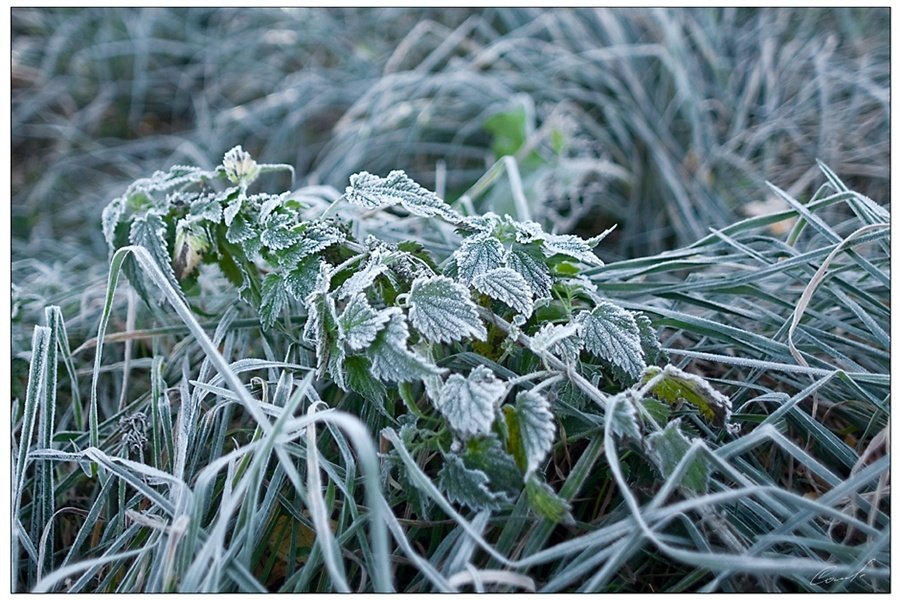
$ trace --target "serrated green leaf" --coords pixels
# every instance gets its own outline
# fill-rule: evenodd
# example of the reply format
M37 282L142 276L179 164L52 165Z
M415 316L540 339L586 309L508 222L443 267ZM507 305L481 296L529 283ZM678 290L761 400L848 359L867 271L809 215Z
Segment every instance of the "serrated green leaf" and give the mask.
M278 273L269 273L263 281L261 288L261 304L259 309L259 313L262 326L264 330L271 328L280 315L287 301L283 278Z
M650 450L650 456L665 478L670 477L691 446L691 442L684 436L679 427L680 419L674 419L662 431L654 432L647 437L647 444ZM707 493L710 473L709 466L705 458L697 453L683 473L680 483L681 486L701 494Z
M462 458L468 468L483 471L489 478L490 488L499 492L508 494L511 499L522 490L523 478L520 470L510 454L505 451L502 444L495 434L491 433L487 435L475 436L467 440Z
M507 267L501 267L484 273L475 277L472 281L472 286L480 292L492 298L500 301L527 318L531 316L533 309L533 301L531 288L525 279L516 271Z
M685 372L672 365L668 365L663 369L653 366L647 368L641 379L644 385L662 372L663 377L650 391L654 396L671 404L676 404L683 401L695 406L707 421L719 427L724 427L729 423L731 415L731 400L716 390L704 379L696 375Z
M641 440L640 428L637 419L637 415L635 407L633 403L636 399L634 390L628 389L617 395L618 401L610 403L612 410L608 411L606 417L609 421L608 425L611 429L614 435L624 437L629 437L635 440Z
M115 235L116 227L120 221L125 209L124 202L124 198L120 197L110 202L102 211L102 229L104 237L110 249L110 250L116 250Z
M233 244L241 244L256 235L254 228L246 219L243 215L235 215L231 221L226 232L226 237L227 241ZM229 221L226 216L226 223Z
M337 299L342 299L364 291L371 287L377 278L388 269L383 252L374 251L371 255L363 267L354 273L337 289L336 294Z
M240 191L236 188L231 188L228 192L236 192L233 197L223 209L223 220L226 226L231 226L239 214L244 202L246 198L243 192ZM226 197L230 196L232 194L227 194Z
M349 389L361 395L369 401L382 407L386 393L386 389L383 383L371 375L371 363L368 358L362 355L354 355L346 358L344 362L344 366L346 377L346 384Z
M550 486L539 478L537 474L533 474L526 479L525 490L529 505L536 513L555 523L574 523L571 513L571 507L564 499L560 498Z
M367 348L366 353L372 364L372 374L382 381L391 382L401 382L418 380L428 375L440 374L445 370L439 368L420 355L407 348L407 342L409 335L406 320L399 309L392 307L387 309L390 317L386 327L379 332L371 345Z
M317 255L310 255L301 260L290 270L284 275L284 283L286 291L296 300L304 301L314 289L320 269L322 261Z
M634 313L635 321L638 327L641 344L642 349L647 363L652 365L657 363L661 359L667 359L662 350L657 333L649 317L642 313Z
M542 394L526 390L517 395L515 411L517 416L517 422L525 456L525 473L526 477L539 468L552 447L555 440L555 425L549 402Z
M464 239L458 249L454 251L453 256L457 264L459 280L465 283L471 283L474 278L491 270L505 266L505 250L501 242L489 234L483 233Z
M543 244L542 248L546 256L563 255L571 257L585 264L599 266L604 264L591 249L595 244L573 235L555 235L546 233L542 236Z
M462 460L456 454L446 454L444 466L438 474L438 485L450 501L465 505L475 510L490 509L495 510L501 508L506 502L501 495L491 491L488 486L489 480L488 476L482 471L467 468Z
M580 329L577 324L561 325L546 323L532 336L532 348L537 352L549 352L570 365L577 361L584 343L579 334Z
M463 286L444 276L437 276L428 278L421 277L413 281L408 298L410 319L414 327L427 339L434 342L449 342L471 337L481 340L486 339L487 331L478 314L476 305L471 301L468 290Z
M288 248L297 243L300 237L293 229L295 224L293 218L287 215L272 215L265 223L260 235L260 240L264 246L272 250L280 250Z
M540 248L534 245L527 245L515 244L506 256L506 262L508 266L520 274L528 283L536 299L550 297L550 293L552 281L548 267L545 262Z
M581 311L575 321L581 325L581 335L587 351L622 370L627 377L626 383L630 383L640 377L646 365L644 361L639 329L631 313L607 301L601 301L591 312Z
M464 438L479 434L490 433L494 419L496 406L506 393L505 383L498 379L490 369L483 365L478 365L465 377L458 373L451 374L438 394L437 409L444 415L452 429Z
M129 240L131 244L141 246L147 249L173 288L182 296L182 291L172 266L172 258L169 252L166 237L166 226L161 217L153 212L148 212L133 219L129 234ZM150 302L150 298L144 293L144 299ZM141 277L136 272L134 279ZM128 273L130 279L132 274Z
M374 340L377 334L390 319L391 314L388 310L377 311L371 307L365 294L359 293L350 300L339 318L339 322L345 337L345 341L350 348L357 351L366 349Z
M382 178L364 171L350 176L349 185L346 189L343 198L351 203L369 209L380 208L398 204L414 215L425 217L438 216L452 223L461 222L462 216L434 194L411 179L401 170L390 171L386 178Z

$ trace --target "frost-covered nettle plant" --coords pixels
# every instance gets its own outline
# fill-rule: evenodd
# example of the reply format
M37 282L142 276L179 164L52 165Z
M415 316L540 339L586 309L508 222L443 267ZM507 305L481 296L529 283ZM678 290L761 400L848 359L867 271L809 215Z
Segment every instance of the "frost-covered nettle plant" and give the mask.
M358 395L400 428L400 438L417 459L435 469L439 485L449 499L476 509L499 509L515 500L523 490L535 511L556 521L567 518L569 507L544 480L543 473L558 436L557 402L563 393L578 408L601 416L611 395L625 394L614 416L617 430L650 451L664 476L689 444L665 404L644 395L649 393L672 403L692 403L709 422L723 428L729 419L729 401L699 378L666 365L650 320L604 299L580 270L602 264L592 249L604 236L588 239L545 232L537 222L520 222L507 215L464 215L399 171L381 177L364 172L351 176L345 194L325 208L308 203L302 194L249 193L260 174L290 167L258 164L237 146L214 171L179 166L136 182L103 211L103 231L112 249L139 244L151 253L175 288L193 292L201 265L215 265L235 287L241 299L253 306L267 335L285 335L309 348L323 385L336 385L343 395ZM386 218L393 237L358 235L361 223L376 213ZM415 241L398 241L398 232L424 229L435 235ZM132 265L127 272L133 285L150 301L140 273Z

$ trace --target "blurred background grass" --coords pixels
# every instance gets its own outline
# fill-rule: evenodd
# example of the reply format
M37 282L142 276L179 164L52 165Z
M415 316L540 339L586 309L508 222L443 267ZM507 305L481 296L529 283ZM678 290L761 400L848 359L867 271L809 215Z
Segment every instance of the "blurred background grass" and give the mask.
M429 187L440 177L451 200L471 185L500 152L517 152L538 214L556 219L563 228L592 233L609 223L620 223L617 243L605 249L618 257L634 257L689 243L743 214L749 201L766 200L766 181L807 197L823 182L814 159L824 160L852 188L872 197L887 197L889 144L889 18L887 9L254 9L16 9L12 11L14 257L70 259L75 254L106 256L98 225L99 209L134 177L181 162L210 163L238 143L262 161L294 164L301 180L344 187L348 175L363 168L378 173L399 167Z

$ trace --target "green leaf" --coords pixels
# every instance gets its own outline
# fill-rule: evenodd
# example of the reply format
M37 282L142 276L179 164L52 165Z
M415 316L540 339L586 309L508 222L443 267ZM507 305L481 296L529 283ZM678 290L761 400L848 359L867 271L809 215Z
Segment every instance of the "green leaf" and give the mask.
M384 254L378 251L374 251L368 259L364 267L354 273L336 290L336 299L342 299L367 290L372 286L376 279L388 269L384 259Z
M267 218L260 235L260 240L264 246L272 250L280 250L288 248L297 242L300 236L293 229L295 224L293 217L286 215L277 214ZM302 258L302 255L297 259Z
M489 480L488 476L482 471L467 468L462 460L456 454L446 454L444 466L438 474L438 485L450 501L465 505L475 510L491 509L495 510L501 508L506 502L502 495L491 491L488 486Z
M226 240L233 244L240 244L248 240L256 235L254 228L246 219L243 215L238 214L234 216L228 227L226 234ZM226 223L229 222L226 215Z
M346 383L348 388L353 391L379 406L383 406L384 401L386 394L386 389L383 383L371 375L371 363L368 358L362 355L348 356L344 362L344 366L346 377Z
M284 279L278 273L271 273L267 275L262 284L261 291L261 304L259 309L259 313L262 326L264 330L270 329L278 318L287 302L287 295L285 291Z
M679 427L680 419L675 419L668 424L664 430L650 434L647 438L647 444L650 450L650 456L665 478L670 477L691 446L691 442L684 436ZM707 493L710 470L706 459L702 455L696 454L685 470L679 483L683 487L701 494Z
M634 404L636 397L634 390L628 389L617 395L618 401L609 403L614 408L605 416L609 421L608 425L611 429L613 434L622 437L629 437L635 440L641 440L640 428L637 419L637 413Z
M366 349L374 340L377 334L390 319L391 313L387 310L377 311L371 307L365 294L359 293L350 300L339 318L339 323L345 337L345 341L350 348L357 351Z
M695 406L707 421L719 427L725 427L729 423L731 415L731 400L716 390L704 379L696 375L685 372L672 365L667 365L663 369L653 366L647 368L641 379L644 385L661 373L663 378L650 390L653 395L662 400L674 405L682 402L686 402Z
M407 348L407 342L409 335L407 324L402 312L397 307L392 307L385 310L389 313L390 319L386 327L379 332L373 342L366 351L366 355L372 363L372 374L382 381L393 382L401 382L418 380L428 375L439 374L445 371L433 364L423 357Z
M663 352L655 329L649 317L642 313L634 313L635 321L638 327L641 345L647 364L655 364L661 359L666 360L666 356Z
M465 377L458 373L451 374L440 390L436 407L446 418L452 429L464 438L479 434L490 433L494 419L496 406L506 393L506 387L503 381L499 380L489 368L483 365L478 365Z
M468 468L481 471L488 475L491 489L508 494L511 499L521 491L523 484L522 474L513 458L504 449L502 444L495 434L475 436L467 440L464 453L462 457L465 464Z
M555 440L555 425L549 402L542 394L526 390L517 395L515 410L517 423L525 459L525 476L527 477L540 467L552 447Z
M470 283L477 276L497 268L505 266L505 249L499 240L487 233L480 233L463 240L459 248L452 253L458 268L458 278L465 283Z
M550 297L550 293L552 281L549 270L539 247L535 245L528 245L514 244L506 258L507 265L521 275L528 283L536 299Z
M475 277L472 281L472 286L480 292L492 298L500 301L527 318L531 316L533 309L533 300L530 284L516 271L506 267L501 267L486 272Z
M579 328L578 324L560 325L545 323L532 337L532 349L537 352L549 352L568 364L573 364L577 361L584 343L579 334Z
M581 311L575 321L581 325L581 335L587 351L618 368L624 373L625 383L630 383L640 377L646 365L644 361L639 329L631 313L607 301L601 301L591 312Z
M451 223L456 223L462 221L462 216L431 191L427 190L411 179L401 170L393 170L384 179L364 171L350 176L349 185L346 189L343 198L353 204L369 209L381 208L398 204L414 215L425 217L438 216Z
M563 499L545 482L541 480L537 474L534 473L526 479L525 490L530 507L539 515L555 523L574 523L571 513L571 506Z
M179 295L183 295L172 266L172 258L169 252L166 237L166 225L158 214L151 211L133 219L130 230L129 239L131 244L141 246L147 249L173 288L178 291ZM144 299L149 302L150 298L144 294Z
M284 277L284 283L286 291L296 300L304 301L315 287L322 261L317 255L310 255L298 262L292 269L288 271Z
M409 317L414 327L427 339L434 342L449 342L471 337L481 340L486 339L487 331L478 314L476 305L471 301L468 289L444 276L437 276L428 278L420 277L413 282L409 295Z
M543 240L543 250L547 257L560 254L574 258L585 264L601 266L605 263L591 250L596 242L588 241L573 235L557 235L545 233L541 239Z

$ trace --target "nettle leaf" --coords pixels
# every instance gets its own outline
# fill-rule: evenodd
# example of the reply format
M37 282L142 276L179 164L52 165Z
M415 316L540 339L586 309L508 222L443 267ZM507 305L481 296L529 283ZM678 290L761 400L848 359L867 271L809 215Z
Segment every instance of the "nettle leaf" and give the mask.
M625 437L629 437L635 440L640 440L641 436L640 429L637 418L637 413L634 404L636 400L636 395L633 390L629 389L622 392L615 397L619 400L613 404L612 410L607 412L608 425L614 435Z
M213 223L218 223L222 222L223 216L223 211L220 198L218 194L208 193L197 198L191 202L189 211L191 216L198 220L209 221Z
M245 242L256 235L256 231L243 215L236 215L230 223L226 232L226 240L233 244L241 244Z
M479 434L489 434L494 420L496 406L506 393L505 383L497 378L491 370L483 365L479 365L466 377L458 373L451 374L440 390L436 407L446 418L452 429L464 438Z
M552 282L549 269L544 261L543 255L539 247L532 245L526 245L515 244L506 256L507 266L519 273L528 283L536 299L550 297L550 293Z
M483 233L464 239L458 249L454 251L453 256L457 264L459 280L465 283L470 283L476 277L491 270L505 266L505 249L501 242L489 234Z
M128 196L144 193L163 192L191 184L198 183L204 179L210 178L215 174L197 167L192 166L174 165L167 171L156 171L148 178L138 179L128 187L126 194Z
M680 418L670 422L662 431L654 432L647 437L647 444L650 450L649 455L665 478L669 478L674 472L679 463L683 459L692 444L680 429ZM679 483L683 487L701 494L707 493L710 473L710 467L705 457L696 453L683 473Z
M470 337L482 340L486 339L487 331L478 314L477 307L471 300L468 290L463 286L444 276L437 276L428 278L421 277L413 281L408 298L410 319L414 327L428 340L439 343L455 341Z
M480 292L492 298L500 301L527 318L531 316L533 309L533 300L530 284L516 271L506 267L501 267L486 272L475 277L472 281L472 286Z
M517 423L525 459L525 470L526 477L539 468L549 452L555 440L555 425L548 400L540 393L529 391L522 391L517 396L515 410Z
M481 471L488 475L491 489L508 494L511 501L521 490L523 483L522 473L511 455L505 451L501 442L494 433L473 437L466 441L465 451L462 457L465 464L468 468Z
M364 291L371 287L377 278L388 269L383 253L376 251L371 254L364 267L352 274L337 290L335 295L339 300Z
M350 300L339 318L339 322L347 344L351 349L359 351L368 347L374 340L377 334L391 318L391 314L388 310L377 311L371 307L365 294L359 293Z
M657 333L649 317L641 312L634 314L635 321L638 327L642 350L646 358L648 364L655 364L661 359L667 359L662 350Z
M182 292L172 265L173 258L169 253L166 237L166 225L158 214L151 211L133 219L130 229L129 236L130 243L146 248L163 273L167 280L181 296Z
M716 390L704 378L683 371L672 365L667 365L664 369L654 366L647 367L641 379L643 385L661 373L663 378L650 390L654 396L671 404L686 402L695 406L707 421L719 427L724 427L728 425L731 415L731 400Z
M386 393L386 389L383 383L371 375L371 361L366 357L362 355L354 355L346 358L344 362L344 368L346 376L346 383L348 388L353 391L379 406L383 405Z
M284 286L287 292L296 300L304 301L315 288L322 261L317 255L311 255L302 259L287 272L284 277Z
M574 258L585 264L600 266L604 264L594 253L592 249L596 241L588 241L573 235L565 235L543 234L542 238L543 242L543 251L548 257L559 254Z
M223 219L226 226L231 226L234 220L238 215L246 198L244 193L237 188L232 188L227 191L230 192L237 192L227 205L223 210ZM231 196L231 193L227 193L226 197Z
M307 312L307 319L303 332L303 339L309 343L314 344L317 358L317 368L322 372L329 364L329 359L338 342L343 336L337 316L334 298L328 293L331 277L331 267L323 261L320 265L313 291L308 295L304 302Z
M379 332L371 345L367 348L366 353L372 364L372 374L380 380L388 382L404 382L418 380L429 375L440 374L446 371L433 364L417 353L407 348L409 333L406 320L399 308L392 307L385 310L389 313L390 318L386 327Z
M581 311L575 321L581 325L581 335L587 351L618 368L626 375L626 383L630 383L639 378L646 366L641 346L640 333L634 318L631 313L609 302L601 301L591 312Z
M532 337L532 348L537 352L549 352L566 363L572 364L577 361L584 343L579 334L580 328L579 324L558 325L546 322Z
M438 216L452 223L456 223L462 221L462 216L432 192L424 188L410 178L401 170L393 170L384 179L364 171L350 176L349 185L345 191L344 198L351 203L369 209L374 209L398 204L414 215L425 217Z
M263 281L261 292L262 299L259 308L259 318L262 325L263 329L270 329L278 319L278 317L287 302L287 295L284 290L284 279L277 273L269 273Z
M465 505L475 510L491 509L495 510L500 508L507 502L503 496L490 490L488 476L482 471L468 468L456 454L446 454L444 466L438 474L438 485L450 501Z
M538 514L555 523L574 523L571 513L571 506L562 498L545 482L541 480L537 474L533 473L526 479L525 490L530 507Z
M298 241L299 236L297 232L292 229L295 225L294 220L290 215L274 215L267 219L260 235L260 239L263 245L272 250L280 250L290 247Z
M344 242L346 238L345 234L338 228L328 223L310 222L297 227L290 231L291 237L291 244L286 248L276 252L276 257L280 265L288 268L310 255L319 253L325 249L335 244Z
M119 197L110 202L102 211L102 229L104 237L108 245L111 250L115 249L115 230L125 210L125 198Z

